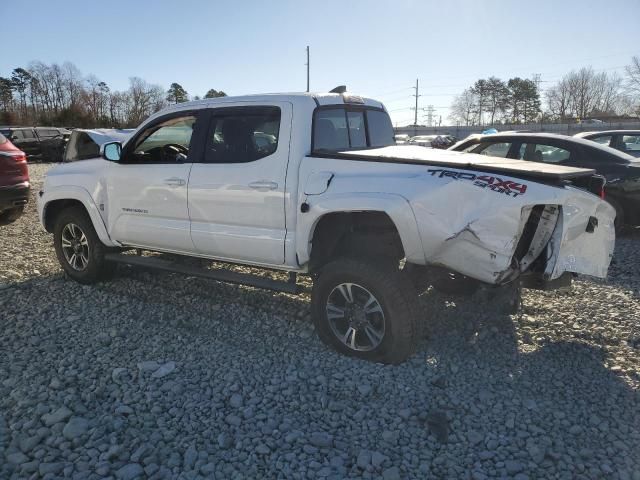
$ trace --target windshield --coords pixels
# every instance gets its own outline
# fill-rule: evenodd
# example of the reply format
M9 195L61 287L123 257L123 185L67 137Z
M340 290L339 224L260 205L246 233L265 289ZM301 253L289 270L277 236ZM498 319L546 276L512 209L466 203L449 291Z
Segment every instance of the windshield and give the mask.
M393 128L388 114L383 110L371 108L358 108L338 106L318 108L314 114L313 143L313 151L339 151L359 149L385 147L395 144Z

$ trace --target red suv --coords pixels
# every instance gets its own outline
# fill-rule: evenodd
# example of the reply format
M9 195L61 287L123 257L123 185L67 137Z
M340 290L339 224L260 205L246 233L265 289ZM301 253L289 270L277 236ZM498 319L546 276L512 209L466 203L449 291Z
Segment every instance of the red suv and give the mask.
M6 225L15 221L20 217L29 198L30 183L28 174L27 159L25 153L14 146L7 138L0 134L0 225Z

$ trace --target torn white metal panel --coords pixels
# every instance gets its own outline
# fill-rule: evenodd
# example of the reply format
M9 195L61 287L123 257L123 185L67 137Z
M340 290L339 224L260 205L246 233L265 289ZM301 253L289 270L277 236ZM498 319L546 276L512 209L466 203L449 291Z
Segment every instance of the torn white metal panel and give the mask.
M334 174L326 191L313 196L300 192L300 203L307 201L311 207L308 213L299 213L296 243L298 259L303 263L309 258L310 243L313 227L321 216L332 211L378 210L387 212L396 225L410 263L438 265L487 283L498 284L510 281L529 269L537 257L544 251L553 231L558 233L557 245L564 241L562 250L551 260L554 279L566 270L605 277L613 247L613 229L609 206L593 194L563 185L551 185L499 174L426 165L379 163L323 158L321 168ZM538 205L547 206L527 249L519 254L523 258L514 258L518 244L533 208ZM303 185L316 171L318 159L308 158L301 165L300 178ZM416 224L423 254L417 253L418 241L408 241L407 226ZM403 198L415 218L415 223L406 221L409 217L391 200ZM595 216L600 223L593 234L585 229L591 216ZM591 256L591 266L580 250L602 252ZM564 215L555 226L559 211ZM310 185L309 190L321 190ZM405 220L403 225L397 219Z
M546 274L551 280L557 278L566 271L603 278L607 275L608 267L612 257L615 244L615 231L614 227L615 211L613 207L594 196L586 196L575 188L567 187L566 191L572 193L562 207L562 215L557 232L562 235L555 235L550 244L551 256L556 260L548 262ZM592 216L596 220L592 234L586 231Z

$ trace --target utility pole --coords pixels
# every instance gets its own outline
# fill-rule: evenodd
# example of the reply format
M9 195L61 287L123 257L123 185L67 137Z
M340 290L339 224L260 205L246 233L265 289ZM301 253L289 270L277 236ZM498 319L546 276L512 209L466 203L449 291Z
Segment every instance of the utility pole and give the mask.
M413 95L415 98L415 108L414 125L417 126L418 122L418 99L420 95L419 94L419 81L420 80L416 79L416 86L412 88L416 89L415 90L415 94Z
M307 81L306 88L306 92L310 92L310 64L309 60L310 56L309 47L308 45L306 48L306 56L307 60L305 66L306 64Z

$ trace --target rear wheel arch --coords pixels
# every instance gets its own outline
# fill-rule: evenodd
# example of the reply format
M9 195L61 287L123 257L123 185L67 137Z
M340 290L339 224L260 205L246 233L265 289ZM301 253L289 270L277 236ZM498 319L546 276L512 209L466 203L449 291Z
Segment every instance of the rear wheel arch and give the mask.
M399 230L389 215L383 211L343 211L327 213L318 219L311 233L310 271L315 271L335 258L345 256L366 256L385 257L395 261L404 258L405 252Z

